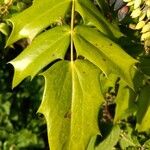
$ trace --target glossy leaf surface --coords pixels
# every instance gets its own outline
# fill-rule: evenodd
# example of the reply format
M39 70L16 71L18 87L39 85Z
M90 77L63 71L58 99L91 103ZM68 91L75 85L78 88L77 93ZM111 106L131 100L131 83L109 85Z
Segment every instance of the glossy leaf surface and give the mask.
M75 8L77 12L81 13L80 14L83 18L85 23L89 23L89 24L91 23L92 24L103 33L107 35L108 37L112 39L119 38L122 36L123 36L123 34L110 24L99 11L96 7L92 2L88 0L89 1L81 0L77 0L75 1L76 6Z
M7 42L7 45L10 45L20 39L24 38L28 38L31 40L39 33L48 26L53 23L61 22L61 19L64 18L65 15L70 5L71 0L50 0L46 0L42 1L42 3L37 0L36 0L32 3L34 4L29 8L25 10L21 13L15 16L9 20L12 24L13 25L13 29L10 37Z
M23 79L29 76L32 78L46 67L47 70L42 74L45 79L45 90L39 112L43 113L46 118L49 142L51 150L84 150L86 149L91 138L92 137L100 133L98 126L98 117L99 109L103 101L102 91L100 81L100 76L102 72L108 77L109 77L110 72L122 78L129 86L133 88L131 69L137 61L130 56L120 47L114 41L123 35L117 30L103 17L99 11L90 0L78 0L74 1L68 0L45 0L43 1L35 0L32 6L9 20L13 26L12 32L7 42L7 46L21 39L26 38L30 39L30 45L19 54L15 59L10 62L15 68L13 83L13 87L17 86ZM81 15L82 26L78 21L76 27L74 24L76 17L76 11Z
M108 75L112 72L123 78L127 83L130 87L133 87L132 82L131 70L133 65L135 64L136 60L135 60L123 51L119 46L109 39L103 34L95 29L89 27L83 26L78 26L75 28L75 32L74 39L75 45L77 52L78 55L80 55L84 56L90 61L97 66L107 75Z
M33 77L44 67L50 63L57 59L63 59L64 57L70 42L70 35L69 30L70 30L68 26L63 26L59 27L56 27L51 30L48 31L43 33L33 40L32 44L27 47L17 58L10 62L12 64L15 66L15 70L13 83L13 87L14 87L19 83L26 77L29 76Z
M89 62L81 60L77 60L72 64L66 61L60 61L52 66L52 67L45 72L43 74L45 78L45 90L42 103L38 111L45 115L47 121L48 131L49 140L51 149L59 150L65 150L69 149L76 150L76 149L85 150L91 137L99 133L97 121L98 114L99 108L103 100L103 98L100 93L101 93L99 83L99 76L100 70ZM89 78L91 79L89 82Z

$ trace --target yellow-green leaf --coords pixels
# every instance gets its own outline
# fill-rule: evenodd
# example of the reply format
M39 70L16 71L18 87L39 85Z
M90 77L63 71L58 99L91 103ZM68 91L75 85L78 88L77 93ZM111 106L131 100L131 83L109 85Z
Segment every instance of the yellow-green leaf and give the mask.
M100 134L98 126L98 113L100 106L103 101L103 97L100 90L99 80L99 76L100 72L98 68L87 61L83 60L77 60L73 63L66 61L60 61L55 64L49 69L45 72L43 74L45 78L45 90L42 103L39 109L39 112L43 113L45 117L47 122L48 134L50 145L51 150L85 150L87 147L91 137L95 135Z
M118 30L110 23L107 21L97 8L91 1L87 0L76 0L75 3L76 8L75 6L76 11L80 13L83 18L85 23L91 23L98 29L105 34L110 38L112 39L119 38L124 35Z
M11 34L7 42L7 46L12 44L18 40L24 38L28 38L31 40L39 33L48 26L53 23L61 22L65 15L66 14L71 2L70 0L45 0L41 2L37 0L35 0L32 6L21 13L18 14L12 18L7 21L10 21L12 23L13 27L12 33Z
M113 148L117 143L119 139L121 130L120 131L120 127L117 125L115 125L112 129L109 135L97 146L95 150L107 150L105 149L113 150Z
M68 26L62 26L60 27L56 27L48 31L43 33L33 40L32 44L27 47L20 55L10 62L14 67L15 69L13 83L13 87L14 87L19 84L22 80L28 76L31 76L32 78L44 67L53 61L57 59L63 59L64 57L70 42L70 30Z
M121 80L119 84L120 85L119 88L117 96L115 101L116 103L115 115L114 120L115 123L121 121L119 120L126 119L129 115L133 115L131 114L135 113L136 109L136 103L135 105L136 96L132 89L129 88L125 82Z
M131 70L133 66L137 61L130 56L118 45L106 37L105 35L93 28L85 26L77 26L75 29L74 37L74 41L78 56L81 55L88 59L90 61L97 66L107 75L111 73L111 72L116 74L120 77L125 80L128 85L133 88L134 87L132 81L132 79Z

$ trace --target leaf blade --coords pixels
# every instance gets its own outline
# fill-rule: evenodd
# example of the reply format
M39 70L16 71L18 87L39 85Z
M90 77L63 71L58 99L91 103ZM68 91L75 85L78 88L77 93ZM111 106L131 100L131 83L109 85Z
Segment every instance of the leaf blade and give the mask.
M20 55L10 62L14 67L15 69L13 84L13 88L14 87L20 83L25 77L29 76L33 77L44 67L53 61L57 59L63 59L64 57L70 42L70 35L69 30L71 29L67 26L62 26L60 27L56 27L38 36L32 43L32 44L27 47Z
M99 130L97 122L97 117L100 105L103 101L103 96L98 93L100 93L99 78L99 69L90 63L91 62L81 60L77 60L73 64L66 61L60 61L55 64L48 70L43 74L46 80L46 86L44 94L42 103L39 109L39 112L43 113L46 118L48 126L48 134L50 145L52 150L58 150L62 149L67 150L67 149L76 150L76 149L85 150L89 142L91 137L97 134L99 134ZM91 76L95 77L91 81L87 83L88 77L86 76ZM88 93L90 89L91 93ZM66 136L60 136L60 134ZM90 73L88 72L90 68ZM96 99L93 101L94 97ZM63 127L60 125L64 125Z
M114 73L121 77L126 81L128 85L134 89L134 86L132 82L132 77L131 70L133 66L137 61L130 56L126 53L124 52L122 48L115 43L109 39L103 34L95 29L85 26L78 26L75 28L75 32L74 39L75 45L78 55L82 55L83 56L86 55L87 59L93 63L101 69L106 75L110 74L110 72ZM88 51L88 55L87 55L86 54L86 51ZM86 40L86 44L83 45L83 42L84 44ZM91 52L92 54L93 55L89 55ZM82 43L80 42L82 39ZM86 46L86 50L85 48L84 46ZM89 44L88 45L88 46L85 45ZM94 53L97 52L97 54ZM127 59L128 61L128 62L126 61ZM90 48L87 47L89 46Z
M42 102L39 108L38 112L43 113L45 117L47 122L48 138L49 144L52 150L62 150L66 148L68 144L69 136L70 120L70 116L69 118L70 113L71 101L70 102L72 92L71 73L69 65L70 64L66 61L59 61L59 62L53 65L50 69L43 73L43 75L45 79L45 88Z
M118 30L110 23L104 18L96 7L92 2L83 0L77 0L76 3L76 11L80 13L83 18L85 22L87 21L91 23L98 29L103 33L107 35L110 38L114 40L117 38L119 38L124 35Z
M119 84L120 85L119 88L117 96L115 101L116 103L115 115L114 119L114 123L116 123L121 120L124 119L125 119L130 115L131 115L136 112L137 106L136 108L136 104L135 102L136 96L133 90L129 88L125 82L121 80Z
M149 127L150 121L150 86L148 85L144 87L143 88L139 96L138 103L137 119L137 123L136 126L137 130L141 131L145 131L149 129L150 129L150 125Z
M24 38L28 38L32 41L33 38L44 29L50 25L50 24L58 22L61 22L61 19L63 19L67 11L70 6L70 0L63 0L63 2L60 0L53 1L45 0L44 0L44 4L39 3L41 2L35 1L32 6L21 13L20 13L7 21L12 22L13 28L12 32L11 34L7 41L6 46L13 44L15 42L20 39ZM23 22L20 18L23 18L24 20ZM54 15L51 15L52 14Z
M75 142L70 144L70 149L74 150L79 149L85 150L87 147L91 137L97 134L99 134L99 130L97 122L98 121L97 119L100 106L104 100L100 90L99 79L99 74L100 72L97 67L96 67L92 64L90 62L82 60L77 60L74 67L73 74L73 81L74 79L73 90L74 92L72 102L73 100L72 107L72 117L75 118L79 118L78 120L74 119L73 121L72 119L72 125L71 127L73 136L71 141ZM78 110L77 105L81 105ZM74 113L76 112L77 109L78 113ZM79 126L77 127L77 129L75 125ZM91 79L89 82L89 78ZM74 107L73 105L74 102Z
M103 139L105 140L101 142L96 148L96 150L105 150L106 149L113 150L113 148L117 143L120 136L120 131L121 133L120 127L117 125L115 125L112 129L110 134L105 138L107 139Z

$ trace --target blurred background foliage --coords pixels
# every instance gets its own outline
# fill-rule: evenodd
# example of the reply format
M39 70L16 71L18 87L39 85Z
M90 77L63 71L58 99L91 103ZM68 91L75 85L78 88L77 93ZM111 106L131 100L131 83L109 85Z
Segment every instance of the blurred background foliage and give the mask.
M14 47L4 48L7 36L3 34L5 33L0 32L0 150L48 150L47 135L46 130L46 126L44 118L36 113L40 104L41 97L43 92L43 86L44 82L43 78L37 77L30 82L30 78L23 81L19 86L12 90L11 85L13 73L13 67L8 64L9 60L10 60L16 56L22 51L23 47L22 43L20 42L14 45ZM0 0L0 22L3 23L5 19L6 19L28 7L32 4L32 0L20 0L6 1Z

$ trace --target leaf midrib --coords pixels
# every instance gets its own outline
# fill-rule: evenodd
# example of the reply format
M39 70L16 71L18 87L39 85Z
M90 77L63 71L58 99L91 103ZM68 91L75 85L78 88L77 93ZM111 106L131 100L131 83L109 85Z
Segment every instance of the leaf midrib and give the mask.
M79 77L78 76L78 75L77 71L78 73L77 69L78 70L75 65L75 63L73 69L74 67L74 71L71 73L73 73L72 78L72 83L75 83L74 82L74 74L77 74L75 75L79 78L77 78L78 80L79 85L77 86L80 86L82 92L82 96L79 97L84 97L83 92L83 87L81 86L81 82ZM84 137L83 128L80 129L82 129L81 134L82 140L83 142L83 135ZM81 120L82 123L81 125L83 126L83 111L82 112L82 119L81 117L82 121ZM81 102L82 104L82 109L80 110L85 110L83 108L83 101ZM71 132L72 130L72 125L71 127ZM74 86L73 84L71 85ZM73 105L73 100L72 103ZM72 104L71 106L73 107ZM72 89L73 89L73 88L72 87ZM73 96L72 95L72 97L73 97ZM83 100L83 99L82 98L82 100ZM72 119L72 118L71 117L71 119Z

